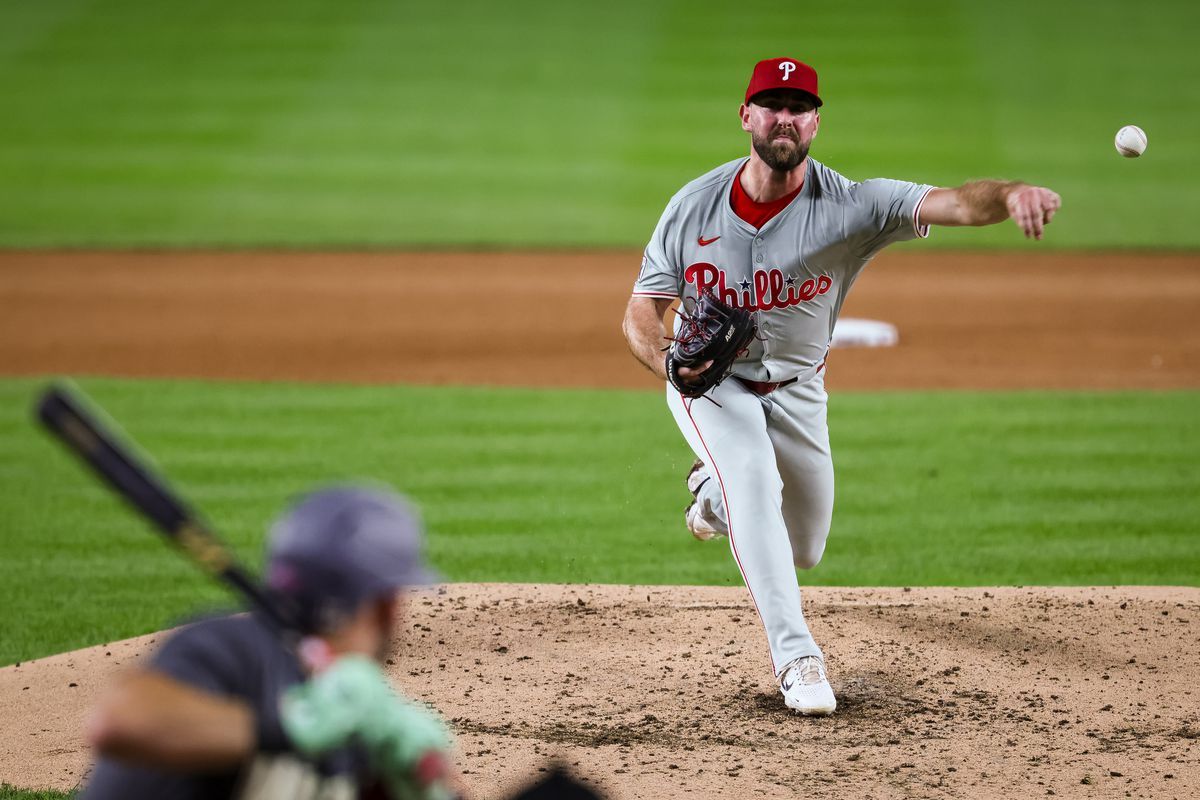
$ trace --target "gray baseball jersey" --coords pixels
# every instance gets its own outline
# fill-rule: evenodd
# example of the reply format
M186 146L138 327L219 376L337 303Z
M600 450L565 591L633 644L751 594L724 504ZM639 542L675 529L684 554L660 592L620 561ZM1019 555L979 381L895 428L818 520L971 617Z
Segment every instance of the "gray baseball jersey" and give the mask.
M667 402L681 431L703 465L697 474L696 501L708 528L728 535L732 552L765 627L775 674L799 656L822 656L803 616L796 567L811 568L821 560L832 519L834 479L827 424L822 365L842 303L865 264L887 244L928 234L914 223L930 186L883 179L855 183L810 158L799 194L758 230L737 216L731 205L732 184L745 162L744 158L722 166L688 184L670 201L647 248L633 294L658 298L695 298L700 291L711 291L732 305L756 310L761 337L734 366L734 376L761 382L797 381L760 396L737 380L726 380L709 394L714 402L686 400L667 382Z
M863 267L879 250L891 243L929 234L915 225L921 203L932 186L885 179L854 182L810 158L802 189L792 202L757 231L734 213L730 203L731 184L747 160L743 158L727 163L689 183L670 200L646 249L633 294L659 298L695 298L699 290L710 290L732 305L757 310L761 337L735 365L733 374L759 382L810 378L823 361L839 313L846 296Z

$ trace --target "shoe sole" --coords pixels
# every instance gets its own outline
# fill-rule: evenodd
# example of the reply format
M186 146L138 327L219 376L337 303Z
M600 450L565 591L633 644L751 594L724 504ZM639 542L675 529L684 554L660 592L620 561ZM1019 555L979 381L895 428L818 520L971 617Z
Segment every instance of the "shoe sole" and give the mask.
M801 716L829 716L833 714L836 709L836 706L826 709L798 709L784 703L794 714Z
M724 534L716 532L712 533L698 533L694 531L691 531L692 535L697 541L704 542L708 542L720 538L724 538Z
M718 531L707 532L694 530L687 522L688 516L692 508L697 504L695 500L685 508L685 524L690 532L696 540L703 542L711 541L713 539L725 536L726 535Z

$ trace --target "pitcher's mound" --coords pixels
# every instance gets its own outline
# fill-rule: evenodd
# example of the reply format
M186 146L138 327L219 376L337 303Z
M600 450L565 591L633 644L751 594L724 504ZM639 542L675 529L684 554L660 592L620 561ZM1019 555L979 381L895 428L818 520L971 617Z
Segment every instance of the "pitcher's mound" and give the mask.
M807 618L825 652L840 707L830 718L800 718L787 711L777 691L757 616L744 588L452 584L414 599L388 666L398 688L439 708L454 727L464 784L474 798L499 798L557 757L615 798L799 796L851 798L922 797L1194 797L1200 794L1200 726L1196 718L1200 672L1200 588L807 589ZM19 786L69 788L78 782L88 762L79 734L83 712L112 673L146 650L153 636L0 669L0 695L5 698L0 779Z

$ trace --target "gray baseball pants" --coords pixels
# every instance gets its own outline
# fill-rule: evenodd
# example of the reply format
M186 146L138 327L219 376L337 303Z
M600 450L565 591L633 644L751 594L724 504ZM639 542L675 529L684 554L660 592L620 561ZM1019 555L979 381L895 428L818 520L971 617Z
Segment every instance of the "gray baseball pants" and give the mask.
M827 399L822 372L814 377L779 389L765 396L757 395L732 376L710 393L719 406L703 398L688 401L667 383L667 401L678 426L710 478L697 495L709 522L729 536L730 548L766 630L774 672L778 674L789 661L805 655L823 656L804 619L796 568L812 569L822 558L831 523L834 493L834 478L827 423Z

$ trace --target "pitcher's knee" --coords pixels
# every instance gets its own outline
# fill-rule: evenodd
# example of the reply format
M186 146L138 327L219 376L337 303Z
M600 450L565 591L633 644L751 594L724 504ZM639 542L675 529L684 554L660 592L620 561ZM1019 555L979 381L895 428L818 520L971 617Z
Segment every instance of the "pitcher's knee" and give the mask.
M796 568L807 570L815 567L822 560L824 549L824 543L806 547L795 548L793 555L794 564Z

